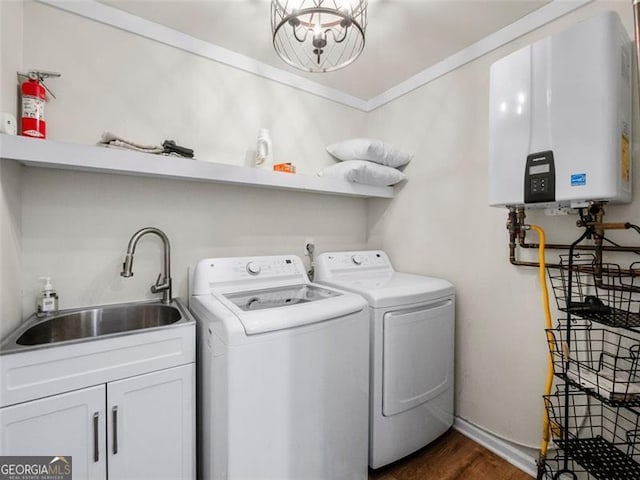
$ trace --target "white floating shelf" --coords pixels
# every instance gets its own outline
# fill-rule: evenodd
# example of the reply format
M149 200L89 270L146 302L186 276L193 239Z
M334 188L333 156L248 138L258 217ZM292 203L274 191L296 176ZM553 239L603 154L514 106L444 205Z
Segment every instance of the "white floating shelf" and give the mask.
M4 134L0 134L0 158L17 161L28 166L154 177L228 184L335 195L359 197L393 198L394 192L393 187L380 187L357 184L341 180L298 174L290 174L183 158L149 154L110 148L65 143Z

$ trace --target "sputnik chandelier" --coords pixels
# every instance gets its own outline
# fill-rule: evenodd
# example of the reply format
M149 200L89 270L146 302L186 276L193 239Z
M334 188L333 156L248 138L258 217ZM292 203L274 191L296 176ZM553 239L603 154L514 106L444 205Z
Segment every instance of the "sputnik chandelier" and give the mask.
M271 23L274 47L279 56L288 64L308 72L328 72L337 70L350 64L358 58L364 48L367 17L367 0L271 0Z

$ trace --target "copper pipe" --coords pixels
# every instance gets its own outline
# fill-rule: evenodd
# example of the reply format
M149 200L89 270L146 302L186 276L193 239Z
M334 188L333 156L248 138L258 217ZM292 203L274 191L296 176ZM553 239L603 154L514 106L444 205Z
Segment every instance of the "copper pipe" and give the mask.
M593 251L600 247L602 251L619 252L625 252L640 253L640 246L623 246L603 245L599 247L595 245L580 245L575 248L576 250ZM545 244L545 248L549 249L564 250L568 250L570 246L569 244ZM539 248L539 243L520 243L519 246L523 248Z
M521 227L525 225L526 215L524 207L519 207L517 211L517 219L519 227ZM526 236L526 230L521 228L520 228L518 237L519 239L519 243L521 243L525 242Z
M575 223L579 227L592 227L596 229L596 233L603 235L605 230L622 230L630 228L627 223L599 223L598 221L594 222L584 222L579 220Z
M509 234L509 260L512 265L535 267L539 266L538 262L524 261L516 259L516 247L536 249L540 247L539 243L530 242L526 242L526 228L523 228L526 217L525 209L522 207L515 208L509 207L507 227ZM613 252L625 252L640 253L640 246L621 246L603 245L602 240L603 233L599 235L595 235L595 245L579 245L574 248L577 250L595 252L597 266L602 264L602 252L606 251ZM604 210L601 205L595 204L598 209L595 213L596 217L596 223L599 225L627 225L623 223L615 224L604 224L603 220L604 214ZM559 250L568 250L571 244L557 244L547 243L544 248ZM563 268L562 264L548 264L548 267L555 268ZM516 246L516 239L519 240Z
M603 259L602 252L608 251L640 253L640 247L630 246L615 246L603 245L604 229L598 227L628 229L627 223L603 223L604 211L601 205L595 203L592 207L592 215L595 215L595 222L577 222L595 229L593 233L595 245L578 245L573 248L579 250L594 251L595 258L593 266L582 265L574 266L572 270L577 272L594 273L594 287L606 290L640 292L640 286L622 285L607 285L603 283L602 276ZM509 232L509 260L512 265L530 267L539 267L539 262L523 261L516 258L517 245L523 248L540 248L539 243L526 243L526 231L528 227L524 223L526 215L523 207L516 209L510 206L507 225ZM571 244L545 244L545 248L566 250L570 249ZM619 274L635 276L639 273L639 269L620 269ZM547 264L547 268L567 269L567 265L555 263ZM518 242L516 246L516 237ZM640 0L636 1L640 4Z
M602 205L598 205L597 213L595 211L595 223L599 226L593 226L595 233L594 244L595 242L595 258L594 267L595 269L594 276L596 284L602 284L602 271L603 253L602 246L603 248L604 228L602 227L604 224L604 209ZM576 224L585 223L586 229L589 222L584 222L580 221Z
M523 261L516 259L516 238L520 238L520 242L524 241L526 230L524 226L525 213L523 208L518 208L518 210L510 206L508 217L507 228L509 232L509 260L512 265L534 267L539 267L539 262ZM547 264L547 268L561 268L560 264Z
M510 241L509 248L509 260L512 265L521 266L535 267L539 267L539 262L522 261L516 259L516 242L511 243ZM560 265L553 264L549 265L548 263L547 267L560 267Z
M625 246L603 245L604 230L611 229L628 229L628 223L619 222L615 223L603 223L605 211L601 203L597 203L592 206L592 212L595 216L595 222L584 222L578 219L577 224L578 227L585 227L589 226L595 228L595 245L579 245L575 247L576 250L587 251L595 251L596 263L601 264L602 260L602 252L623 252L640 253L640 246ZM544 248L559 250L568 250L571 244L559 244L547 243ZM523 240L523 235L518 245L522 248L539 248L539 243L528 243Z
M539 262L517 260L516 255L516 247L515 243L509 246L509 260L512 265L520 266L535 267L539 267ZM547 268L562 268L563 266L559 264L555 263L546 263Z

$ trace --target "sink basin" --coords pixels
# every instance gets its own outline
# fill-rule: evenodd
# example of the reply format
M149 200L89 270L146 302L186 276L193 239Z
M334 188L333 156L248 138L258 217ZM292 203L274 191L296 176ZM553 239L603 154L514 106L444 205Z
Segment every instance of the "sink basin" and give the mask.
M174 299L169 305L156 302L137 302L78 308L61 311L51 316L39 318L34 314L0 342L0 355L21 351L83 342L146 331L154 331L195 322L179 299Z
M39 345L98 336L169 325L178 322L182 317L180 311L175 307L169 305L151 304L140 304L138 305L123 305L108 307L96 308L69 313L49 318L31 327L22 334L15 342L20 345Z

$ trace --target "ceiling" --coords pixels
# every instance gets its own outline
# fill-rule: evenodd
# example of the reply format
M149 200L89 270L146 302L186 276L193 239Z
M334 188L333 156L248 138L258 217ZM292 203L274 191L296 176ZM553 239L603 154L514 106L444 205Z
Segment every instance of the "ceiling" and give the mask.
M354 64L336 72L310 74L292 68L279 59L272 46L270 26L270 2L266 0L105 0L101 2L279 68L301 75L314 81L363 99L370 99L412 76L541 7L549 1L511 0L370 0L364 53Z

